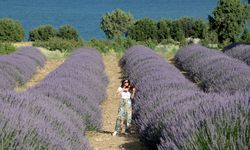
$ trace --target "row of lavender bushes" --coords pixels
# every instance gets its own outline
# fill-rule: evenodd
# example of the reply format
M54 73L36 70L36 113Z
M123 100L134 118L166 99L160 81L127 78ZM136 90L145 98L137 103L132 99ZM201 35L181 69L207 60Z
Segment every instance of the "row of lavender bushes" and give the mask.
M0 127L1 131L0 133L2 146L7 149L79 149L83 150L92 149L85 136L84 136L87 129L100 128L101 124L101 114L99 104L106 96L106 87L108 80L104 72L104 67L101 56L97 50L89 48L76 49L69 58L58 68L45 77L45 79L35 86L22 93L17 93L9 91L4 91L0 92Z
M70 57L60 66L54 71L45 77L45 79L35 86L26 92L40 94L49 97L54 98L60 101L76 112L82 117L86 124L89 129L97 129L101 127L101 114L99 106L100 102L105 99L106 95L106 87L108 83L108 79L104 71L104 65L102 59L102 57L96 49L88 48L84 48L80 49L76 49Z
M238 91L244 91L250 89L250 69L248 65L239 60L230 57L219 51L207 48L200 45L195 44L191 44L179 50L175 56L175 60L176 64L182 69L187 72L192 79L197 80L201 82L201 87L207 92L213 92L220 93L227 92L232 94Z
M135 100L134 111L135 123L138 128L141 141L151 149L220 149L245 148L250 147L249 135L247 134L250 130L249 125L250 120L247 114L250 112L248 99L250 95L244 94L239 94L236 96L225 95L207 94L199 90L193 83L188 80L172 65L167 63L165 59L154 53L151 49L141 46L134 46L128 50L120 61L124 77L130 79L135 85L137 89Z
M13 91L0 91L0 125L1 149L45 149L53 149L57 150L62 149L92 149L84 136L85 128L86 128L79 115L75 112L59 101L55 99L40 95L35 94L31 94L27 92L23 93L17 93Z
M11 90L14 89L17 84L23 84L30 79L38 67L42 67L44 64L46 60L45 56L36 48L32 47L23 47L18 49L16 49L18 50L14 53L7 55L1 56L0 59L0 89L7 89Z
M238 59L244 62L249 66L250 66L250 43L234 43L228 46L223 49L224 53L231 57Z

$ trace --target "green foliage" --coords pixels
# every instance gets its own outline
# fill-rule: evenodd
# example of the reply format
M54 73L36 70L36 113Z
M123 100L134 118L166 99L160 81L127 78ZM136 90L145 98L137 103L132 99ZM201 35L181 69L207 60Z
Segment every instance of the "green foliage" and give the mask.
M244 42L250 42L250 33L248 29L245 29L242 35L241 40Z
M186 38L190 37L194 37L195 33L195 20L193 18L187 17L184 17L180 18L178 21L177 19L178 24L179 25L177 26L181 28L178 30L183 30L184 34L184 35Z
M58 50L62 52L69 52L76 48L78 48L84 46L84 44L83 40L77 40L79 41L73 40L71 40L63 39L59 37L53 37L48 40L46 41L35 41L33 44L33 46L48 48L46 49L53 51Z
M177 44L160 44L155 47L155 51L161 55L169 60L172 60L177 52L180 48L179 43L175 43ZM164 43L163 41L162 43Z
M146 18L144 18L137 21L136 22L133 26L131 26L128 32L128 34L127 36L132 39L138 41L145 41L150 39L154 40L157 39L157 31L158 33L157 24L152 19Z
M113 40L108 39L102 40L92 39L91 41L87 42L86 43L87 46L93 47L97 49L102 53L106 54L109 53L113 53L122 54L129 48L135 45L144 45L153 49L154 49L157 44L157 41L149 39L150 40L142 41L136 41L132 39L128 38L127 38L118 37Z
M93 39L89 42L87 44L88 46L93 47L97 49L102 53L111 53L113 52L118 53L122 53L127 49L136 43L134 40L128 38L124 38L118 37L116 39L112 40L106 39L108 40L101 40Z
M0 43L0 55L6 55L12 53L16 51L16 49L12 44L8 43Z
M32 130L34 131L29 131L28 136L26 136L22 142L22 145L26 145L30 149L41 150L48 149L48 145L40 139L36 131ZM12 131L7 131L3 129L1 132L0 139L0 146L1 150L16 149L20 149L19 145L13 143L16 143L16 133Z
M205 39L209 31L209 23L206 21L199 19L200 20L195 20L194 27L194 32L195 30L194 37L194 38Z
M158 39L158 42L160 42L165 39L170 39L171 37L170 30L172 22L171 20L167 19L162 19L157 23L158 33L157 31L158 35L157 37L158 37L157 41Z
M47 60L61 60L66 58L66 57L70 54L66 52L62 52L58 50L51 51L47 49L43 48L39 48L41 52L45 55Z
M42 41L46 41L53 37L57 36L58 32L53 26L49 25L43 25L38 27L34 29L32 29L29 33L29 40L32 41L38 41L36 40Z
M73 27L69 25L63 25L65 26L61 26L58 31L58 37L65 39L72 40L78 40L79 38L79 32Z
M24 30L20 23L16 20L8 18L4 18L0 19L0 41L15 42L19 42L24 40Z
M216 31L218 35L218 39L220 43L223 43L224 41L235 42L239 39L241 34L246 26L248 15L248 13L246 13L247 9L241 2L241 0L219 0L218 5L213 11L213 15L209 17L210 28L215 31Z
M185 34L182 28L182 27L181 23L177 20L174 20L172 23L170 31L171 37L173 40L178 41L185 41Z
M128 29L134 22L134 18L131 13L127 13L121 10L121 9L117 9L111 12L112 13L107 13L102 17L101 22L101 28L107 37L108 39L112 39L117 36L121 36L126 34L128 30Z
M191 138L188 139L184 149L203 149L201 150L209 149L213 149L228 150L235 149L240 150L244 149L246 145L250 146L250 136L249 131L250 133L249 117L245 116L246 119L243 120L241 115L240 113L239 118L233 118L236 120L229 122L231 121L220 119L222 120L216 119L218 118L214 119L214 125L210 126L205 122L203 123L203 127L199 129L194 134ZM243 121L245 126L241 125L242 123Z
M206 39L202 39L201 41L202 45L203 45L210 48L216 48L218 45L218 36L216 32L214 31L210 31L212 32L208 32L208 33L205 38Z
M154 49L157 45L158 43L155 39L151 40L153 39L148 39L144 41L140 41L136 42L137 46L139 43L139 45L143 45L152 49Z
M208 31L208 23L202 20L197 20L193 18L187 17L183 17L177 20L171 20L163 19L159 21L157 25L158 29L158 40L159 42L165 39L167 39L172 38L173 40L180 41L180 42L184 41L184 38L190 38L188 37L204 39L205 38Z

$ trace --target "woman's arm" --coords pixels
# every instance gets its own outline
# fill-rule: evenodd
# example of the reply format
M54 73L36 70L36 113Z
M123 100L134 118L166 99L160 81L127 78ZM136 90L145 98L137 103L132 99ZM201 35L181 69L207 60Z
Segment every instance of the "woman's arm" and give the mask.
M135 92L136 89L134 88L133 87L132 92L131 98L134 98Z
M120 96L122 91L123 91L123 88L119 87L116 92L116 95L119 96Z

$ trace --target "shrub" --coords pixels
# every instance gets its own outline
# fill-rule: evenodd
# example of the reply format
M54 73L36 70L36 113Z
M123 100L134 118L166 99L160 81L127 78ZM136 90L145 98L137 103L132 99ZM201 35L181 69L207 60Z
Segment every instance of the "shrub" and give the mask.
M0 20L0 41L15 42L19 42L23 40L24 40L24 30L20 23L16 20L8 18L3 18L1 19Z
M0 121L0 125L1 129L0 133L1 141L1 148L4 149L79 149L83 150L91 148L85 137L84 138L85 127L80 117L74 112L68 108L63 104L51 98L48 98L44 96L30 94L26 92L24 93L18 93L7 91L1 91L0 96Z
M46 41L53 37L55 37L58 33L59 32L55 29L54 28L53 26L49 25L43 25L38 27L34 29L32 29L29 33L29 41L38 41L36 40L42 41Z
M81 116L84 123L88 129L99 129L101 125L101 111L99 105L101 101L105 99L106 95L106 88L108 81L107 77L104 73L104 67L101 55L94 49L88 48L76 49L67 60L58 68L45 77L45 79L38 84L32 88L27 91L30 93L40 94L57 100L64 104Z
M183 70L187 72L191 78L196 79L202 83L202 87L205 91L210 92L216 92L220 93L222 92L235 93L236 91L247 90L250 88L250 76L249 78L250 71L249 66L240 61L236 59L231 58L221 52L198 45L192 44L185 47L178 51L175 57L176 64L180 66Z
M249 111L249 94L237 94L232 96L222 95L224 96L214 95L207 95L208 99L201 101L203 102L198 103L194 101L191 105L187 106L183 109L179 107L177 113L173 118L169 118L168 121L167 126L163 127L163 135L161 141L162 142L157 148L161 150L168 149L207 149L211 150L216 149L220 149L224 150L229 149L249 149L250 145L249 134L245 134L250 131L249 123L250 119L248 115Z
M206 46L207 47L213 48L217 48L219 43L218 38L218 36L216 32L211 31L209 32L208 32L205 38L201 40L202 45ZM214 47L215 46L217 47Z
M58 32L58 36L63 39L74 40L76 41L79 40L80 36L79 38L79 32L73 27L69 25L65 25L60 27Z
M170 29L172 21L167 19L162 19L157 23L158 33L157 31L158 35L158 42L160 42L164 40L169 39L171 38Z
M12 44L8 43L0 43L0 55L6 55L12 53L16 51L16 49Z
M110 40L106 39L107 40L101 40L93 39L86 43L88 46L93 47L97 49L102 53L107 53L111 52L122 53L129 47L135 44L137 42L129 38L116 37L114 40Z
M249 66L250 66L250 44L248 43L249 44L245 43L246 44L242 43L234 43L226 47L232 47L229 49L225 50L225 54L226 54L231 57L234 58L238 59L244 62Z
M122 58L120 62L123 72L124 77L128 78L135 84L137 91L135 96L134 113L135 123L139 131L140 140L151 149L161 149L159 150L173 149L249 149L249 135L247 134L250 130L249 125L250 120L249 113L249 92L243 93L238 93L235 95L219 94L206 94L199 90L193 83L188 80L172 65L166 63L165 59L156 54L150 49L140 46L134 46L128 50Z
M128 37L134 40L138 41L142 41L149 40L149 39L156 40L157 38L157 33L158 29L157 28L157 24L152 20L148 18L144 18L144 19L139 20L135 22L135 24L130 27L128 32L127 37Z
M0 80L1 80L0 84L0 88L3 89L14 89L14 88L18 82L18 84L22 84L29 80L30 79L35 71L36 71L38 66L42 67L45 62L45 58L39 50L35 48L31 47L24 47L17 49L17 51L16 52L9 55L1 56L0 59Z
M194 37L197 38L202 39L206 38L207 35L209 31L209 23L203 20L199 19L200 20L195 20L194 25L194 32L195 30L194 35Z
M53 51L58 50L62 52L70 52L75 48L82 47L84 44L83 40L79 39L78 41L74 40L63 39L59 37L53 37L48 40L46 41L35 41L33 44L33 46L48 48L46 49Z
M135 85L137 90L135 98L134 112L135 122L139 130L139 135L141 141L152 149L156 148L156 145L160 143L161 131L163 124L162 120L171 114L172 110L180 103L185 103L191 96L199 93L199 89L192 83L183 76L181 74L178 69L171 65L166 62L165 58L161 57L155 53L150 49L143 46L135 46L128 49L120 61L120 64L123 71L123 76L131 80ZM186 97L183 95L186 94Z
M183 42L181 41L185 41L185 34L179 21L178 20L174 20L172 23L170 30L171 38L176 41Z
M250 42L250 33L248 29L245 29L242 35L241 40L245 42Z

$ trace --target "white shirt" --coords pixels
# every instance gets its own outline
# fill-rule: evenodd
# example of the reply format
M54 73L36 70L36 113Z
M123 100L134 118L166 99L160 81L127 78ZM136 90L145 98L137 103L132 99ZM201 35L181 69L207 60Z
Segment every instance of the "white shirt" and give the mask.
M118 89L119 94L120 92L121 94L121 98L128 99L130 99L131 95L131 93L127 91L127 92L122 89L124 88L120 87Z

